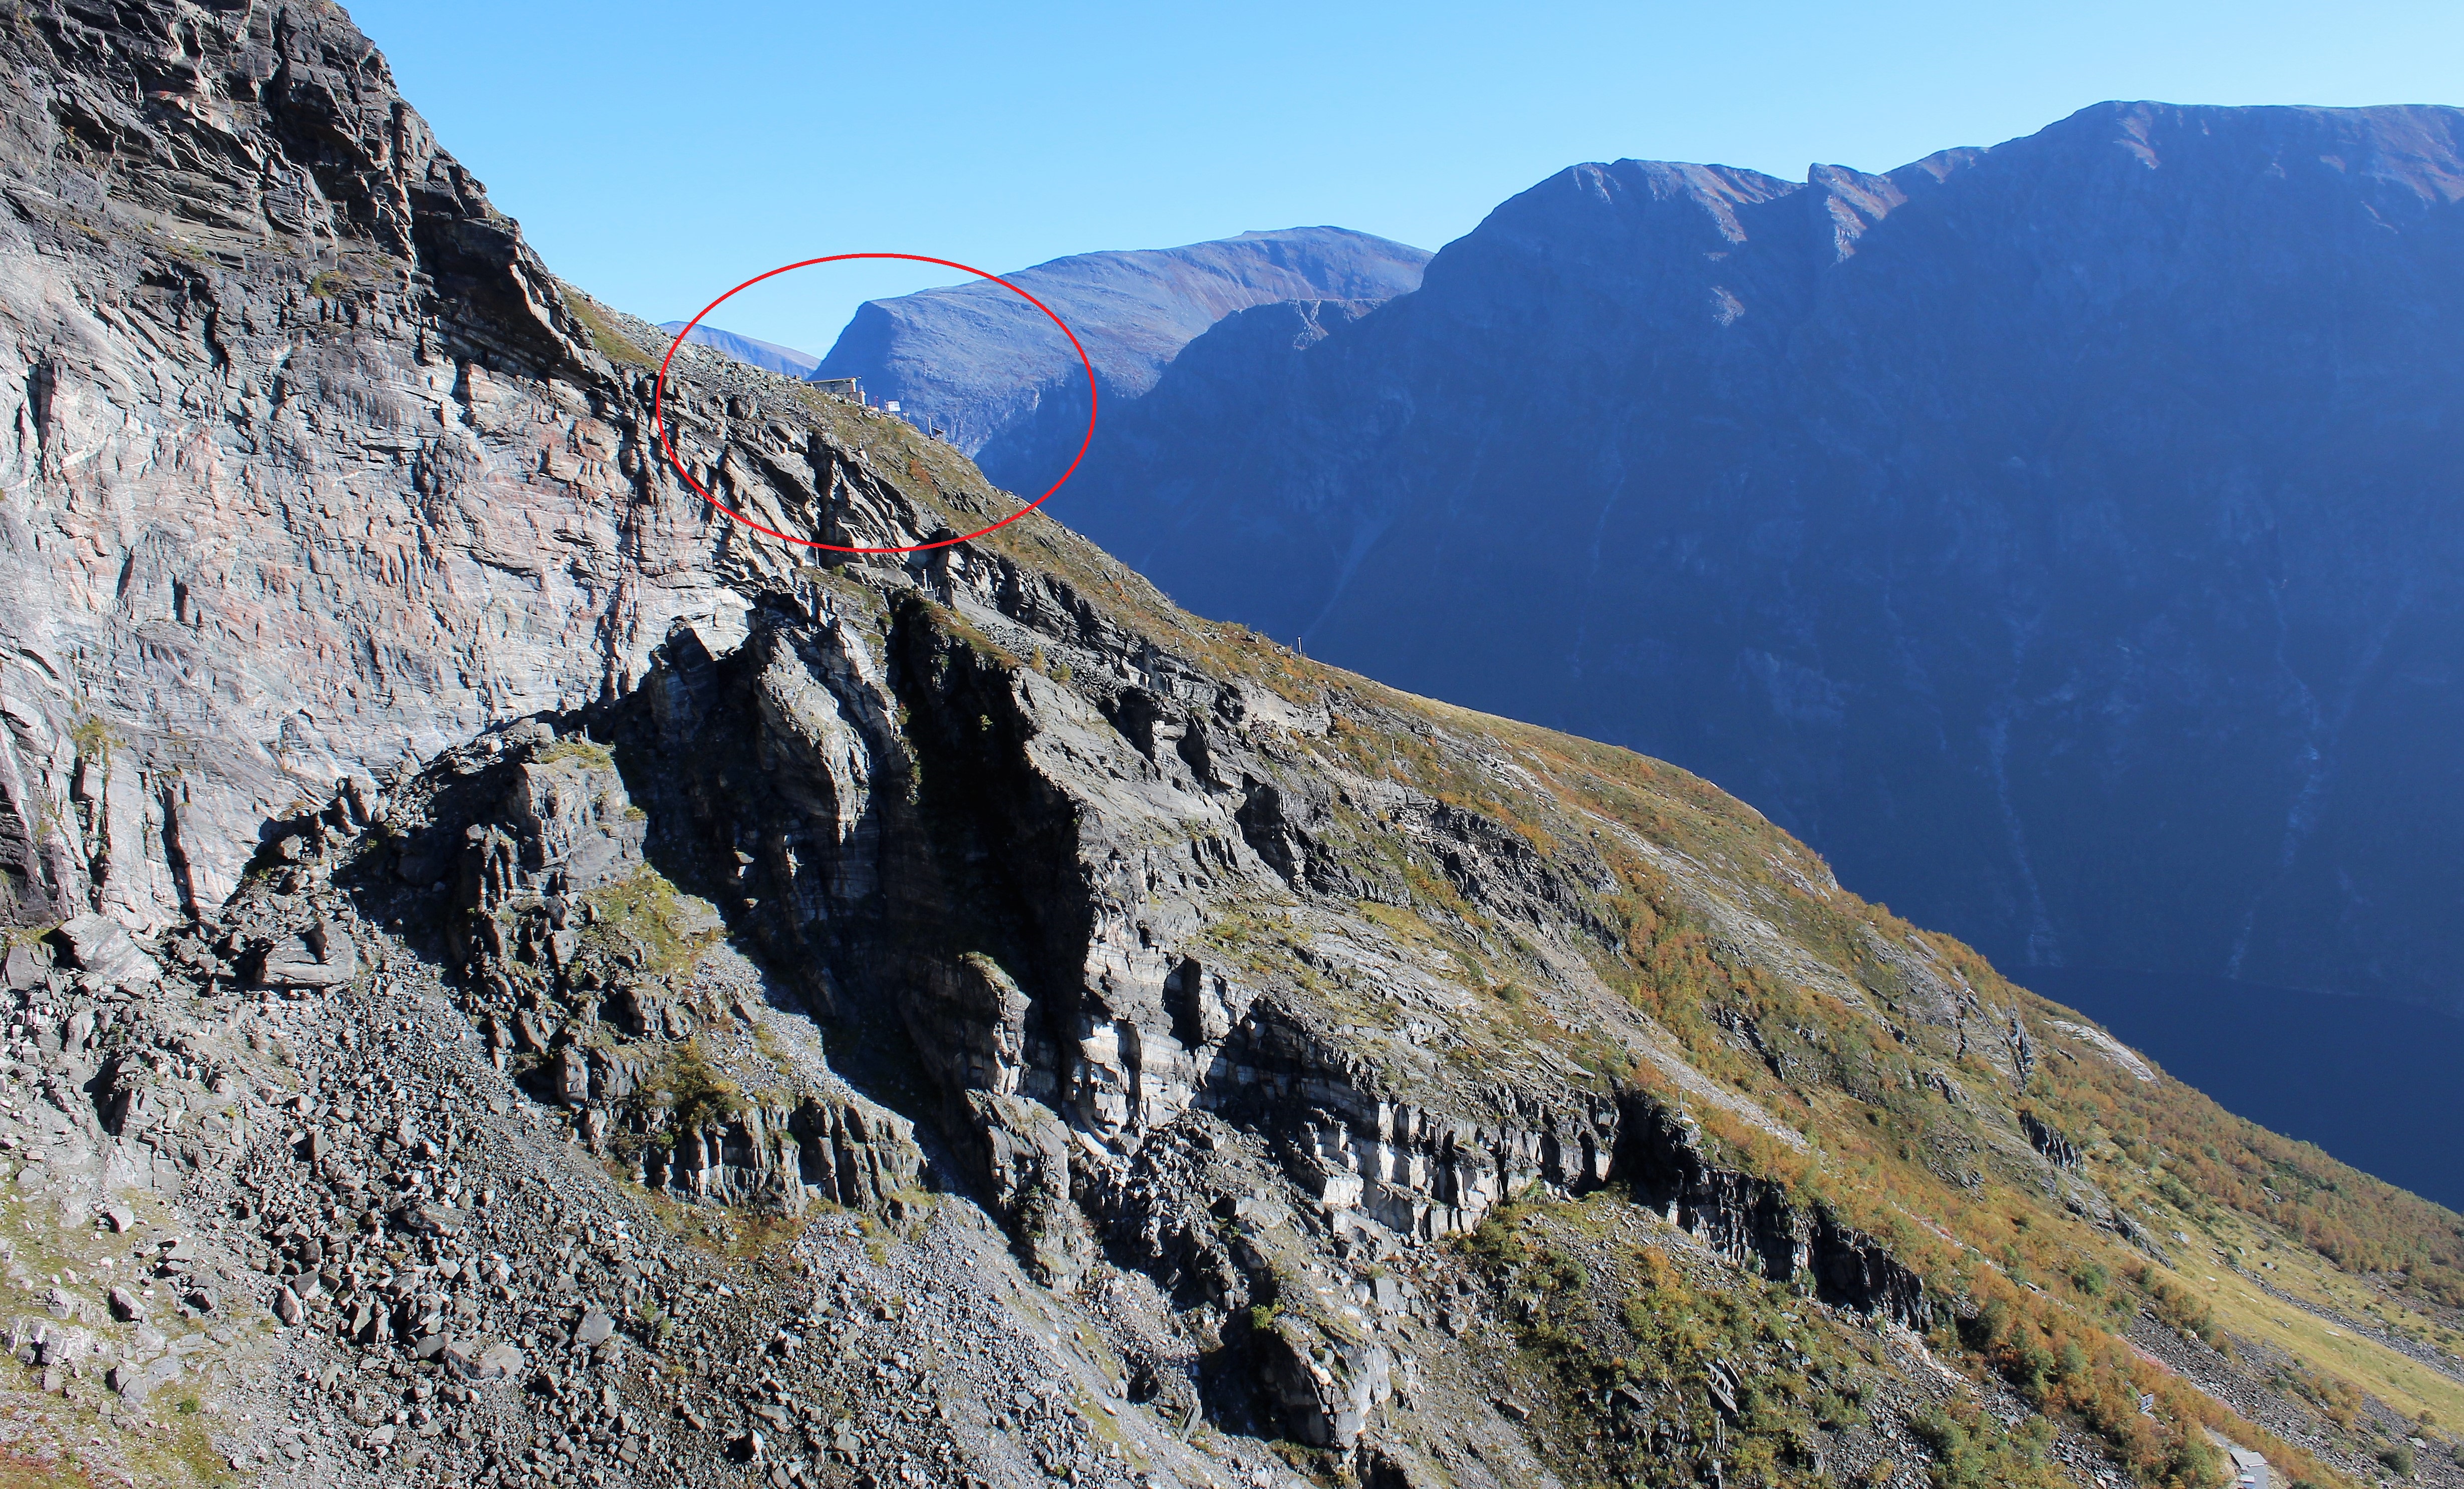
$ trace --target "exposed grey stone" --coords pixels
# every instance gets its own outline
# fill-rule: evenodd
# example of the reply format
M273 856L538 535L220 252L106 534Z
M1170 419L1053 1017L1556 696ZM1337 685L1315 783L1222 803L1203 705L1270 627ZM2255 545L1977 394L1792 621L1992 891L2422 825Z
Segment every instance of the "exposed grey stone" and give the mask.
M416 1233L449 1235L459 1233L465 1227L468 1215L461 1209L436 1202L425 1202L411 1207L405 1214L407 1227Z
M258 964L255 980L264 987L319 989L333 988L349 982L359 972L359 956L355 941L339 922L324 920L297 935L276 941L265 949Z
M90 912L63 922L56 930L70 965L79 969L87 982L98 987L116 988L150 985L162 975L159 966L138 946L125 928L111 917Z
M148 1362L123 1361L113 1366L106 1374L106 1384L115 1393L136 1402L143 1402L159 1387L178 1377L182 1368L179 1356L165 1356Z
M22 1317L12 1322L9 1336L11 1348L31 1356L30 1363L46 1367L70 1367L79 1365L94 1353L98 1342L90 1330L63 1321L78 1316L74 1309L68 1315L56 1314L48 1319Z
M52 959L47 948L41 943L16 943L7 948L5 964L5 983L11 989L18 991L41 985L52 967Z
M490 1346L479 1355L472 1370L473 1377L482 1380L500 1380L518 1375L525 1366L524 1353L511 1343L500 1343Z

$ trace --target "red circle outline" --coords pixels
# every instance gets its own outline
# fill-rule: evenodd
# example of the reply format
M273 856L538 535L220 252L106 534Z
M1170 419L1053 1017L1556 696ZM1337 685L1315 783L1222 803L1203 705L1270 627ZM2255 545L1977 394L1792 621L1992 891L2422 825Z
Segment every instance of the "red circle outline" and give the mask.
M708 304L675 336L661 363L653 389L653 435L671 469L711 506L744 526L782 542L817 549L853 554L895 554L927 551L968 542L1012 523L1037 509L1073 475L1090 446L1097 415L1097 389L1090 359L1073 332L1051 309L1023 289L993 274L953 260L908 254L885 253L853 253L820 256L783 265L737 284ZM670 366L677 350L705 317L737 293L780 275L817 264L856 259L890 259L925 263L957 269L1002 286L1033 304L1060 329L1078 355L1087 373L1089 395L1089 420L1079 450L1069 465L1045 492L1012 515L972 533L926 544L893 547L856 547L827 544L781 533L723 504L686 471L670 443L664 424L664 391Z

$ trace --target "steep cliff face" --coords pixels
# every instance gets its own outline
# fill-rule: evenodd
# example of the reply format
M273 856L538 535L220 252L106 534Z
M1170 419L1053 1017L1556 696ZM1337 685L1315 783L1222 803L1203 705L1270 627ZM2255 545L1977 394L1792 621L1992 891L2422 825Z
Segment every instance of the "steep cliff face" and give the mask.
M2455 853L2464 814L2439 744L2456 728L2453 497L2456 271L2464 252L2462 117L2451 109L2237 109L2109 103L1995 148L1950 151L1880 177L1822 167L1800 184L1726 168L1635 162L1575 167L1510 201L1431 262L1423 288L1346 323L1265 330L1295 310L1259 309L1192 344L1149 396L1113 411L1106 444L1056 509L1200 611L1235 616L1400 685L1627 744L1696 767L1814 841L1855 885L2016 964L2149 967L2453 1003Z
M17 922L50 921L91 901L147 930L218 904L231 890L262 819L301 799L321 800L336 776L434 751L498 719L586 701L627 682L672 615L732 605L707 561L725 543L693 505L643 503L634 376L612 369L517 232L393 91L382 59L334 9L65 6L12 9L0 47L11 102L0 130L11 208L0 222L0 381L11 411L0 439L0 620L12 645L0 669L0 853Z
M868 303L860 308L812 376L863 378L869 390L930 420L1001 485L1034 495L1051 484L1076 455L1086 427L1086 373L1069 343L1043 313L1001 286L975 283ZM1226 316L1248 307L1296 299L1355 299L1374 303L1417 287L1427 252L1349 230L1322 227L1257 233L1170 249L1075 255L1003 276L1058 314L1084 345L1105 401L1141 396L1183 345Z
M454 180L337 11L163 9L14 11L0 35L30 99L89 91L130 129L138 57L191 57L192 102L129 135L89 207L63 206L65 144L11 187L5 314L60 344L18 417L33 461L0 511L21 540L8 714L26 850L0 1122L7 1379L43 1460L142 1481L403 1482L967 1483L1496 1485L1922 1479L1921 1463L1998 1482L2215 1481L2212 1431L2332 1482L2444 1398L2461 1275L2453 1217L2225 1116L1968 951L1855 899L1812 852L1697 778L1627 752L1403 695L1187 612L1044 515L929 554L854 559L746 542L642 458L652 329L547 279L466 182L451 212L414 183L402 234L367 180ZM790 380L688 350L666 411L682 458L733 504L779 529L865 547L918 544L1019 511L954 450ZM272 179L318 182L320 233L228 222L207 240L142 206L199 157L177 122L208 118ZM385 133L278 132L305 79ZM2303 1329L2261 1342L2235 1309L2280 1298ZM130 290L190 264L178 313ZM169 618L134 607L153 563L171 575Z

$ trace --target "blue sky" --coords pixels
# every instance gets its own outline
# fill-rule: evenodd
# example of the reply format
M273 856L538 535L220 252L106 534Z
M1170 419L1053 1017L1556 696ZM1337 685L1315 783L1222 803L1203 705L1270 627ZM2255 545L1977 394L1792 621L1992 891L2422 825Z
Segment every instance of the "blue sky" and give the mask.
M715 3L693 6L616 0L361 0L349 9L391 59L405 92L564 278L654 321L688 316L732 283L791 259L852 251L915 252L1005 271L1074 252L1173 245L1253 230L1328 222L1435 248L1468 230L1496 203L1568 164L1630 156L1717 162L1798 178L1815 161L1883 170L1947 145L1995 144L2108 97L2223 103L2464 102L2464 5L2383 1L1990 4L1887 0L1836 4L1239 4ZM732 301L714 323L822 352L858 301L953 280L946 270L844 264L805 271Z

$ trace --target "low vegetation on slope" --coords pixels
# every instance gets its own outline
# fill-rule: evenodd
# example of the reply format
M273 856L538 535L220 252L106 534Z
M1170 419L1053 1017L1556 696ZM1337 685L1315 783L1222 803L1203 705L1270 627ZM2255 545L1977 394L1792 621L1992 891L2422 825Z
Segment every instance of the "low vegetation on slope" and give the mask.
M2013 986L1974 953L1843 892L1818 858L1740 803L1680 769L1620 750L1416 699L1312 662L1238 627L1202 623L1063 527L1033 514L915 568L953 599L913 612L1005 675L1104 665L1067 638L1101 633L1277 699L1292 717L1276 760L1289 796L1335 783L1289 811L1292 893L1220 909L1205 935L1221 964L1351 1038L1375 1085L1634 1100L1686 1125L1712 1169L1877 1240L1941 1302L1927 1343L2054 1423L2089 1433L2142 1482L2220 1482L2219 1438L2260 1449L2296 1478L2323 1483L2365 1473L2451 1417L2424 1404L2452 1400L2464 1235L2456 1216L2239 1120L2148 1066L2087 1020ZM825 411L905 499L963 532L1017 510L951 452L890 421L840 408ZM1525 1322L1542 1358L1609 1394L1670 1343L1663 1333L1590 1343L1583 1322L1615 1322L1659 1284L1587 1300L1573 1322L1542 1308ZM1928 1420L1941 1483L2023 1480L2052 1429L1968 1421L1947 1409ZM949 576L972 552L1050 582L1077 612L1046 636L1000 633ZM1771 1385L1759 1433L1781 1443L1797 1418L1835 1410L1816 1389ZM2319 1354L2315 1320L2360 1313L2374 1320L2365 1356ZM867 566L831 557L801 580L880 607ZM1493 1215L1470 1243L1484 1264L1516 1277L1544 1263L1499 1240ZM2300 1316L2271 1337L2246 1338L2254 1311ZM2197 1356L2168 1364L2164 1340Z

